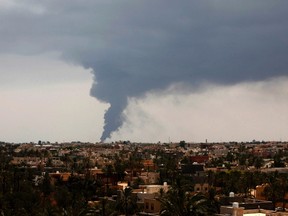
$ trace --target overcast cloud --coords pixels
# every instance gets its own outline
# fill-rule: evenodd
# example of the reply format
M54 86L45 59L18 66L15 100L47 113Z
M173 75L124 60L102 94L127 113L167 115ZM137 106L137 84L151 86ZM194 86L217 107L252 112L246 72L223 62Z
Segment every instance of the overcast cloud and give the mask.
M240 83L265 81L271 78L287 77L288 55L287 47L288 29L288 1L248 1L225 0L201 1L185 1L178 2L170 0L148 1L109 0L59 1L54 0L40 1L32 0L14 1L0 0L0 45L2 54L34 55L46 53L60 53L61 59L92 70L94 75L94 83L91 90L91 95L102 101L111 104L105 115L105 125L101 140L109 138L112 132L118 130L123 124L129 120L129 116L122 115L129 101L144 98L149 92L163 92L176 84L181 87L182 100L191 99L190 94L196 92L208 83L231 87ZM65 73L61 73L47 76L63 80L67 79ZM244 112L257 115L256 107L252 107ZM10 75L6 72L1 71L1 78L8 80ZM28 77L33 76L34 72L22 71L19 76L23 73ZM218 101L224 101L225 95L218 97ZM246 87L244 83L241 87L245 92ZM223 115L222 122L227 119ZM134 124L138 119L133 119ZM285 111L282 115L288 115Z
M218 142L263 140L267 141L275 140L279 141L288 140L287 129L288 113L287 115L288 105L288 79L281 79L238 84L229 86L208 85L200 91L184 94L174 90L166 90L162 92L148 94L140 100L131 100L128 107L124 113L126 120L122 128L118 131L112 134L113 140L126 140L129 133L129 139L145 142L162 142L186 140L188 142L204 142L207 140L211 142Z

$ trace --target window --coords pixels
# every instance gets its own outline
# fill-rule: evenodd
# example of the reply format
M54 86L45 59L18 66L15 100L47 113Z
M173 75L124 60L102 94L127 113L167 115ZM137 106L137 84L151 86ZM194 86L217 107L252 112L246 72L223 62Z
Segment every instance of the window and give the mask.
M154 210L154 203L151 203L151 210Z
M148 209L149 209L149 203L147 201L146 204L145 208Z

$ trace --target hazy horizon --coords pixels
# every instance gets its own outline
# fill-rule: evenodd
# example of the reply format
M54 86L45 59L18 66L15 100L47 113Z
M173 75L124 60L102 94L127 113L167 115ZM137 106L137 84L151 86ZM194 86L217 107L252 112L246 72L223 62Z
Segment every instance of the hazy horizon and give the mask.
M88 142L127 140L138 142L164 142L170 141L204 142L207 138L210 142L265 140L288 140L288 46L288 2L263 0L184 1L160 0L156 2L120 0L70 1L0 0L0 17L3 21L0 25L0 102L0 140L11 142L49 141L58 142L77 140Z

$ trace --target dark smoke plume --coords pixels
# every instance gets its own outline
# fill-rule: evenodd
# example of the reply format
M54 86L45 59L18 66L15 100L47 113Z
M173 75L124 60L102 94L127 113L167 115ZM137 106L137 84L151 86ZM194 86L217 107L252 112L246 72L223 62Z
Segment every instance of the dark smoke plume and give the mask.
M288 40L288 1L250 0L195 1L191 0L176 1L172 0L159 0L155 1L139 0L135 1L127 0L94 0L72 1L68 0L56 1L41 1L27 0L31 5L40 4L44 12L35 11L35 7L11 10L5 13L0 13L0 19L7 21L1 23L0 29L1 39L0 43L1 52L34 53L53 51L59 51L65 59L92 69L95 76L95 81L91 90L91 95L111 105L105 115L105 126L101 141L110 137L112 132L117 131L125 120L120 116L127 105L129 97L140 97L153 90L162 90L175 83L181 83L188 86L198 86L205 82L228 84L246 81L264 80L275 76L288 76Z
M161 3L145 3L136 4L128 11L117 11L119 18L113 25L113 33L105 41L108 46L97 58L87 62L87 66L94 69L96 80L90 93L99 99L108 102L111 106L105 115L105 127L101 140L103 141L107 138L122 125L123 121L121 114L127 105L128 97L139 97L151 90L164 89L175 83L181 83L191 86L196 86L206 81L227 84L245 81L263 80L275 76L287 75L288 61L287 49L288 44L283 44L284 35L288 36L288 26L279 27L283 21L285 10L270 11L268 16L270 21L266 24L268 15L253 5L245 3L242 8L235 1L213 8L211 3L196 3L192 1L185 1L181 3L172 1L161 1ZM268 2L267 7L272 6Z

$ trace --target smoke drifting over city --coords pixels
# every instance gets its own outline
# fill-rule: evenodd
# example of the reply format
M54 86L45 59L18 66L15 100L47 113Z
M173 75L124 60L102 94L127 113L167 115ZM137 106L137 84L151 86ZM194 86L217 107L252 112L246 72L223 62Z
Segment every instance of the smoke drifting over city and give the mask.
M196 4L186 0L183 4L173 1L166 1L151 4L142 2L142 4L135 5L129 10L117 11L119 18L114 22L112 34L107 41L108 46L103 55L96 56L87 66L93 68L97 82L90 91L92 95L107 102L111 105L105 116L105 129L101 139L104 140L122 124L121 114L127 103L127 98L140 96L151 90L163 89L174 83L195 86L207 81L227 84L244 81L252 81L266 79L273 76L287 75L287 44L282 44L288 34L288 28L284 26L280 27L285 12L281 15L278 8L273 13L272 3L268 3L267 8L263 9L260 5L242 4L236 2L218 5L212 3Z
M175 84L180 84L191 91L205 83L230 84L253 81L266 80L270 78L288 76L288 41L288 1L241 1L237 0L221 1L177 1L171 0L149 1L129 1L125 0L113 1L109 0L101 1L46 1L42 3L27 0L26 5L7 6L6 13L1 13L0 20L9 20L9 25L1 24L0 32L2 39L0 43L3 52L14 52L24 54L47 52L59 52L64 59L91 69L94 76L94 83L91 89L91 95L102 101L111 104L105 115L105 125L101 140L103 141L111 136L111 133L119 129L125 120L122 115L123 110L127 107L128 99L143 97L147 92L164 90ZM29 3L34 6L29 7Z

